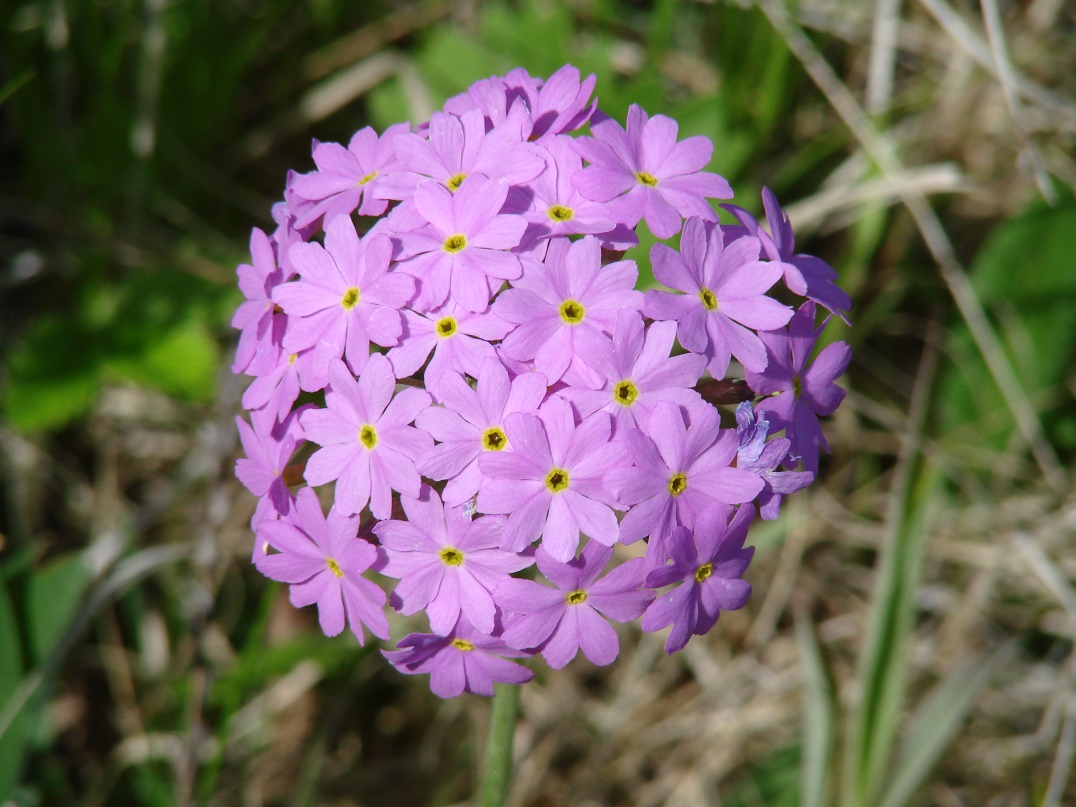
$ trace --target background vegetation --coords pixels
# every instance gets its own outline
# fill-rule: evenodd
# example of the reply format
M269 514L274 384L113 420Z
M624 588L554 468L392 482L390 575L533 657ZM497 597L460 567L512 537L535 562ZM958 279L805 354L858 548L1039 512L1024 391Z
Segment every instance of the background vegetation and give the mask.
M473 80L520 66L544 76L567 61L597 75L601 107L620 118L632 102L679 119L682 134L707 133L716 144L713 168L731 180L740 204L756 210L763 183L789 202L801 247L834 263L855 300L853 329L832 329L856 350L820 484L756 532L755 599L672 660L660 652L661 637L624 631L622 657L608 670L578 660L558 674L542 669L523 693L512 805L1056 805L1076 802L1076 733L1075 372L1076 9L1060 0L711 2L580 0L349 2L345 0L30 0L5 4L0 34L0 805L444 805L465 802L475 783L488 704L473 696L445 702L344 637L330 641L249 565L251 497L232 477L240 380L229 375L235 264L244 260L251 226L268 227L288 169L311 170L310 139L345 141L358 127L421 119Z

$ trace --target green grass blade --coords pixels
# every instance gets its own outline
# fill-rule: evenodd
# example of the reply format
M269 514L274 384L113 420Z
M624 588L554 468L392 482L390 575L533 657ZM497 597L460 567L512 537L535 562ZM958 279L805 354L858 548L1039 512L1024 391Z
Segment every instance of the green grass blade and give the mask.
M973 707L976 697L1011 651L1011 645L1004 645L985 661L977 661L967 665L940 684L920 705L909 729L902 754L895 767L891 783L881 795L879 807L904 807L922 785L949 745Z
M796 630L801 662L804 692L804 724L800 779L800 807L823 807L826 803L826 790L829 779L833 742L834 702L833 689L812 627L805 617L796 619Z

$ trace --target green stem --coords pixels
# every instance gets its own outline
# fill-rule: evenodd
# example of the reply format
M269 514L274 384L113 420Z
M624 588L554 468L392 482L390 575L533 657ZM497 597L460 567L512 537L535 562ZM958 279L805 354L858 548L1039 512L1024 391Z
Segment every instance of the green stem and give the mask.
M503 807L505 802L511 777L514 733L517 719L517 711L520 686L508 684L496 684L485 758L485 767L480 789L480 807Z

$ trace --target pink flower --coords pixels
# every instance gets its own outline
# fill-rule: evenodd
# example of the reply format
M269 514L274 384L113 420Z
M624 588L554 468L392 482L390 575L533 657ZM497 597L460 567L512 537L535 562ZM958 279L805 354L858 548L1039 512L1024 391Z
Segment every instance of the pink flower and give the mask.
M285 281L285 271L278 267L273 243L263 231L254 227L251 234L250 245L252 264L241 264L237 269L239 288L248 300L239 306L232 320L232 327L241 330L240 338L232 373L246 372L255 376L260 375L272 368L284 326L284 318L274 314L271 296L274 288Z
M294 174L289 177L287 197L290 205L297 213L296 226L302 227L322 217L326 227L336 216L349 214L357 210L360 215L377 216L384 213L388 203L377 195L379 187L387 177L402 167L396 158L393 145L397 136L409 132L409 124L401 123L389 127L380 139L371 127L365 127L353 135L346 149L338 143L314 143L313 158L318 170L307 174Z
M631 228L644 218L653 235L668 239L680 230L682 218L694 216L716 222L716 217L705 198L731 198L733 194L726 180L718 175L700 170L709 163L713 148L712 142L704 136L696 136L677 143L678 124L664 115L649 116L634 103L629 110L626 130L611 118L595 116L590 126L593 137L576 139L575 148L591 165L574 176L573 183L583 196L598 202L611 202L616 219Z
M321 628L327 636L335 636L343 630L346 620L360 644L364 643L363 624L378 638L387 640L389 636L388 622L382 610L386 600L384 592L374 584L360 576L376 561L377 553L373 545L357 537L359 519L355 516L345 516L333 508L326 521L313 489L305 488L298 493L292 515L287 520L263 520L258 527L258 538L268 542L277 552L258 556L255 562L258 569L269 578L290 584L290 600L298 608L317 602Z
M544 169L544 160L535 146L525 142L529 133L522 128L526 123L523 115L502 121L491 131L487 133L482 114L474 109L458 116L436 111L430 121L426 137L410 133L401 135L394 140L396 154L404 169L387 178L377 191L386 199L409 200L423 181L431 179L448 191L456 192L467 177L475 174L515 185L530 181Z
M690 426L686 426L679 408L671 402L658 402L644 430L628 430L622 438L634 465L630 467L613 467L605 476L606 483L623 505L633 505L621 522L620 540L628 544L649 535L648 558L652 567L663 564L667 556L663 544L666 537L678 526L693 528L698 514L713 504L732 505L750 501L762 491L763 483L758 474L730 467L738 448L737 432L720 428L720 418L715 408L709 407L696 416Z
M705 357L693 354L670 356L675 340L675 322L654 322L644 331L642 316L632 309L623 308L618 311L612 341L600 334L580 333L576 341L581 356L603 379L601 388L569 387L560 393L577 407L580 415L585 417L598 410L604 410L613 416L618 434L623 429L645 425L657 401L672 401L692 412L710 407L693 388L705 368Z
M409 387L393 397L396 379L387 359L382 354L373 354L357 382L339 359L329 365L330 390L326 394L326 408L306 411L300 421L308 439L322 446L307 462L305 478L314 487L336 480L335 503L343 514L359 514L368 502L374 518L383 519L391 515L391 490L414 497L419 495L420 479L413 462L432 447L432 439L424 432L409 425L420 411L431 403L429 393Z
M521 551L542 536L542 546L554 560L566 561L574 556L581 532L602 544L611 545L617 541L619 531L616 516L609 504L610 497L602 483L603 472L621 460L623 449L610 441L611 425L608 415L599 412L576 426L571 406L564 399L552 398L543 405L537 416L519 413L508 416L504 422L511 450L479 456L479 469L493 480L479 492L478 509L484 513L508 514L503 547L510 551Z
M508 416L517 412L536 413L546 394L547 382L540 373L524 373L511 380L507 371L497 358L484 360L477 377L477 383L474 389L460 376L449 374L444 377L439 391L443 407L431 407L422 411L415 422L440 442L417 462L417 468L424 475L436 480L448 480L443 493L444 501L451 505L459 505L473 497L487 480L478 465L478 458L486 452L501 452L509 446L504 424Z
M522 684L532 679L535 674L521 665L504 658L528 655L508 647L500 638L483 634L462 617L449 635L411 634L399 642L397 651L382 650L382 655L400 672L407 675L429 673L431 690L441 698L456 697L465 691L491 697L494 693L493 683Z
M503 180L489 180L477 175L463 182L454 194L437 183L425 182L415 192L415 203L418 213L428 224L413 231L400 234L401 256L400 270L418 278L420 289L414 306L427 311L442 305L451 293L455 301L467 311L480 312L487 308L490 297L503 281L517 279L522 271L518 256L506 251L518 245L526 228L526 221L518 216L498 215L508 192L508 184Z
M500 550L504 522L502 518L488 516L471 520L455 508L445 508L434 490L423 484L418 499L403 496L401 500L406 520L382 521L373 529L381 541L384 561L378 568L379 573L401 580L393 595L401 613L410 614L426 609L433 632L448 634L462 614L484 634L493 634L496 609L491 590L511 573L532 565L533 558Z
M291 247L290 256L300 276L299 282L283 284L274 289L273 298L290 318L284 340L284 349L294 353L322 343L332 346L334 357L343 356L353 372L358 373L366 366L371 341L382 346L394 346L402 330L400 310L414 294L414 280L407 275L388 271L392 248L387 236L379 235L360 240L350 216L338 216L327 227L324 247L315 243L301 243Z
M577 380L590 387L600 386L601 379L578 355L575 342L578 334L587 332L611 334L614 328L618 309L625 307L638 310L643 295L634 289L638 274L634 261L621 261L602 266L600 242L592 235L572 243L566 239L551 240L545 263L536 265L499 296L493 307L495 313L518 326L502 341L501 349L508 356L520 361L533 360L535 367L552 385L571 370Z
M759 261L759 241L753 237L740 238L726 245L719 225L692 218L685 224L679 253L659 243L652 248L651 257L655 278L664 285L686 293L681 294L652 290L646 294L642 312L657 320L676 320L679 340L686 349L707 356L709 372L716 378L723 378L733 355L753 373L765 369L767 360L765 348L753 329L769 330L782 327L792 317L792 310L764 294L781 276L781 270L772 263Z
M450 300L425 315L405 310L405 330L398 345L386 353L398 378L410 377L421 369L432 351L432 355L422 377L426 388L436 397L440 397L441 380L446 374L457 373L477 377L483 361L496 358L496 351L491 341L501 339L512 326L490 311L476 313L465 310Z

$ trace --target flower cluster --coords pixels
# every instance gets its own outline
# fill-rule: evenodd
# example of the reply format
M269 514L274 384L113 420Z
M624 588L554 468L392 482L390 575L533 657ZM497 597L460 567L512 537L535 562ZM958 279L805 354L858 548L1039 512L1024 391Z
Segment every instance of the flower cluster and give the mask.
M752 589L742 578L753 552L743 544L753 517L776 518L783 497L811 483L826 443L817 417L832 414L845 394L834 382L850 361L848 345L833 343L810 361L821 330L819 306L843 318L850 302L826 263L794 252L791 228L772 194L764 192L765 224L729 204L736 223L720 224L710 201L731 199L729 183L706 170L714 145L704 136L679 139L676 121L632 106L624 128L596 107L593 79L566 65L544 82L521 69L477 83L422 125L360 130L348 144L314 143L314 171L289 175L284 202L274 207L275 232L251 234L251 263L238 267L239 285L246 297L232 321L241 334L233 371L253 376L237 423L247 458L237 461L237 476L260 500L253 521L255 566L268 577L288 584L294 605L317 604L322 630L390 640L386 608L429 617L430 633L408 635L384 656L403 673L429 673L436 694L491 693L493 682L523 683L534 673L512 659L539 655L558 669L581 652L596 665L610 664L620 649L612 622L640 621L646 632L671 627L664 649L671 654L713 626L721 611L743 607ZM725 379L731 367L742 367L751 390L725 428L716 405L698 390ZM658 243L648 256L661 289L637 290L637 263L624 257L641 222L660 240L680 236L678 249Z

